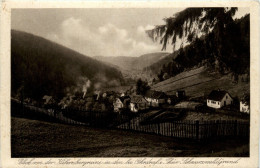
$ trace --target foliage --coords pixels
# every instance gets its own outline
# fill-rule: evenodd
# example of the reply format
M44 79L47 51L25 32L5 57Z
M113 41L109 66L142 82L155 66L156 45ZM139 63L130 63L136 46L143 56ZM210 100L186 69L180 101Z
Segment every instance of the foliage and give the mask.
M230 71L236 74L240 74L248 70L250 60L249 45L249 14L239 20L233 20L233 17L238 8L187 8L171 17L164 19L166 24L157 26L153 29L146 32L153 39L157 41L160 37L160 41L163 45L162 50L166 49L166 45L168 44L170 39L174 49L177 40L185 37L190 45L184 49L183 47L179 50L176 62L183 66L188 67L196 65L204 59L206 59L211 66L215 67L217 71L223 74L226 71ZM199 39L199 34L202 35Z
M218 46L217 48L215 38L217 35L214 31L200 38L195 38L193 42L189 45L174 52L175 56L170 63L164 64L161 68L161 70L158 74L158 78L162 80L162 76L165 72L170 76L174 76L181 72L185 69L197 66L207 65L211 67L215 68L216 71L223 73L228 72L232 72L235 81L237 81L240 74L249 73L250 54L249 39L249 15L247 15L240 19L236 20L231 24L228 25L225 30L225 33L222 38L227 39L222 42L222 52L221 57L217 58L218 50Z
M167 44L170 38L172 39L172 44L175 45L177 38L181 39L184 35L188 40L190 42L194 41L195 37L200 33L209 33L210 29L215 29L219 34L223 33L222 31L226 25L233 21L232 16L234 16L238 8L186 8L186 9L178 13L173 16L164 19L165 23L164 25L158 25L153 29L147 31L148 35L152 38L156 40L161 37L160 41L163 45L162 49L166 49Z

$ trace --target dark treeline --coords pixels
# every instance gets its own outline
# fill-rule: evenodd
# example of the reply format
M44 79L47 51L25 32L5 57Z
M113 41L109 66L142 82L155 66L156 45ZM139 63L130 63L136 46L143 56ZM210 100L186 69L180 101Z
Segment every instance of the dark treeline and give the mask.
M200 66L205 65L212 68L217 71L223 74L227 72L231 73L236 77L241 74L249 74L250 52L250 32L250 18L249 14L242 18L233 21L226 25L226 28L223 30L222 37L218 37L219 33L214 30L207 35L200 38L196 38L190 45L181 48L177 51L173 53L175 55L171 62L161 65L161 70L156 72L158 77L160 81L176 75L186 69L191 68L195 66ZM218 44L220 38L221 40L221 45ZM159 68L153 67L157 70ZM149 68L153 68L152 66ZM221 54L218 53L221 52Z
M67 48L42 38L23 32L12 30L11 35L11 90L12 96L18 96L22 94L26 97L32 98L36 100L40 99L45 95L50 95L61 99L71 87L79 87L87 80L91 80L91 85L88 90L94 90L94 86L97 82L101 82L107 85L121 85L124 81L121 72L89 57L85 56Z

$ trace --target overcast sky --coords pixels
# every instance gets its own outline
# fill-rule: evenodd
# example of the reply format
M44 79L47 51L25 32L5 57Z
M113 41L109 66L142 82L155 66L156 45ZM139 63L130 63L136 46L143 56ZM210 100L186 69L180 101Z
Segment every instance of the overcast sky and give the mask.
M140 8L134 9L128 8L126 9L12 9L11 25L12 29L20 30L40 36L68 47L88 56L139 56L148 53L161 51L162 46L158 43L154 43L151 39L147 37L145 30L153 28L153 25L159 25L164 23L163 18L171 16L175 13L185 9L183 8L144 9ZM240 8L235 16L239 18L247 13L249 13L247 8ZM167 51L172 53L172 47L168 46Z

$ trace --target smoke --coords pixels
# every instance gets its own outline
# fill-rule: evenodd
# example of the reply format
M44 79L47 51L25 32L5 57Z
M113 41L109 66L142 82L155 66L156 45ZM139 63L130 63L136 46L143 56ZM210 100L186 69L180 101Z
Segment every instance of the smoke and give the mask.
M101 91L99 90L95 90L97 91L93 91L95 92L93 93L97 95L96 100L99 100L100 94Z
M97 90L99 90L104 87L104 83L98 82L97 81L94 85L94 89Z
M83 94L83 98L84 98L87 92L87 91L91 84L91 82L88 78L87 81L86 81L84 85L83 83L82 90Z
M108 82L108 86L113 87L117 86L121 86L121 83L117 80L113 79L115 80L112 80Z

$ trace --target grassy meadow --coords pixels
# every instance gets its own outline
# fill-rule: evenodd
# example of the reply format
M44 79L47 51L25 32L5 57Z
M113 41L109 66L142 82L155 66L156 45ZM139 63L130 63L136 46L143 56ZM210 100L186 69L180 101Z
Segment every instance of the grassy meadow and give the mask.
M16 158L19 157L163 157L214 156L249 156L249 146L248 140L234 140L216 141L218 142L211 141L207 143L203 142L197 142L193 141L160 136L120 130L104 129L93 128L82 126L75 126L56 123L51 123L43 121L33 120L22 118L12 117L11 122L11 149L12 157Z

